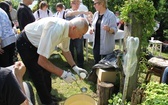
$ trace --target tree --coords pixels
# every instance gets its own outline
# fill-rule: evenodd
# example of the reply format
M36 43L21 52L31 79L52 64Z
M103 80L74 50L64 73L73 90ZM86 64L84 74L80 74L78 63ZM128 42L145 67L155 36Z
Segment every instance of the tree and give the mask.
M139 47L137 53L138 63L139 61L139 60L141 53L140 54L141 48L145 45L147 41L146 39L149 37L150 37L154 30L153 28L155 25L154 18L156 11L154 7L152 2L144 0L136 0L132 1L126 1L124 5L121 10L121 16L125 23L125 30L128 34L125 36L125 40L128 36L138 37L140 42ZM135 90L137 88L139 65L137 65L136 69L132 77L130 77L130 81L128 87L129 88L127 94L127 99L130 100L132 95L133 90ZM126 50L128 49L123 48Z
M167 25L168 21L168 0L160 0L156 1L158 0L153 0L155 8L157 9L157 13L155 17L156 20L160 22L160 27L159 28L154 35L155 37L155 39L160 39L158 40L164 41L165 39L165 37L168 33L164 33L166 32L167 29L168 31L168 23Z

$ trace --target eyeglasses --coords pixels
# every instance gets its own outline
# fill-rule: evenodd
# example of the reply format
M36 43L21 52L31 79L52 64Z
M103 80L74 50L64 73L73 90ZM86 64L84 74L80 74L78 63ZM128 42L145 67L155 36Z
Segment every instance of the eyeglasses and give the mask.
M101 2L93 2L93 5L99 4Z

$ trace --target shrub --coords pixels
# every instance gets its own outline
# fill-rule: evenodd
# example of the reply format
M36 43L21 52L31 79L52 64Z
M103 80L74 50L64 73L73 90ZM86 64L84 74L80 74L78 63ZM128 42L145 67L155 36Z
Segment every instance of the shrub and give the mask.
M157 82L151 82L146 85L144 93L145 93L145 99L142 104L143 105L167 105L168 101L168 85L162 83L160 84Z

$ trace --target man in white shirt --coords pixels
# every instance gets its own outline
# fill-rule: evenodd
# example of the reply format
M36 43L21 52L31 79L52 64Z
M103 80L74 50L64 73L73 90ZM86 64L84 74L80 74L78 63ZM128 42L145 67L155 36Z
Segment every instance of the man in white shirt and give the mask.
M80 17L67 21L63 19L54 17L47 17L49 18L44 18L30 24L25 27L25 32L21 33L18 37L16 44L19 53L23 61L31 76L34 83L42 104L47 105L56 105L52 102L50 91L51 93L51 82L50 73L53 73L62 78L68 83L72 83L76 79L71 72L68 72L63 70L51 63L48 59L55 49L55 46L61 47L59 48L62 49L62 52L67 61L75 72L76 72L79 76L81 72L83 72L87 74L87 71L77 66L73 59L70 51L69 50L69 45L70 39L73 39L80 38L86 33L88 29L88 25L85 19Z

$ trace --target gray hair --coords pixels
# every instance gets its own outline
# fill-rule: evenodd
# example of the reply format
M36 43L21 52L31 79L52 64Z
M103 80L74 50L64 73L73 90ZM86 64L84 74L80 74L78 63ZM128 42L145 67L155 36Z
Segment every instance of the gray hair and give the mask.
M81 17L77 17L71 20L72 25L76 26L79 30L83 30L84 29L88 30L88 24L86 20L87 19L85 19Z

